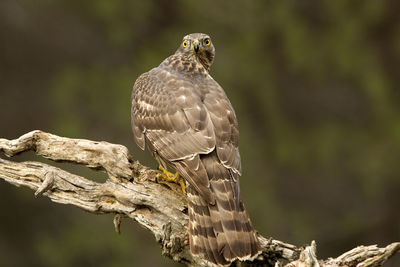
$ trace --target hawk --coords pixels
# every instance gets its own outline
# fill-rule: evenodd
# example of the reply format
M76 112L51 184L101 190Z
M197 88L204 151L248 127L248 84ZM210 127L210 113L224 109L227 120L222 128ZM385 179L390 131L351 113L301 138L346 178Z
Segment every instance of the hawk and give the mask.
M194 33L185 36L176 52L167 58L157 67L141 75L134 84L132 94L131 124L136 144L143 150L147 147L163 168L169 167L176 170L184 179L187 187L189 222L189 241L192 254L199 255L211 263L222 265L228 265L236 259L243 260L254 258L260 251L260 246L254 229L240 197L239 178L241 174L241 163L238 145L239 136L237 119L233 108L222 87L208 74L215 55L215 49L209 36L201 33Z

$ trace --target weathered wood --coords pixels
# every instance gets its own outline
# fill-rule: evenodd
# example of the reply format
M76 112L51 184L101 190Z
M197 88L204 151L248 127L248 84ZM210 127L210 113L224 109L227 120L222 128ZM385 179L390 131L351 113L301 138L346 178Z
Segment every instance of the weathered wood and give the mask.
M27 161L18 163L0 158L0 178L17 186L25 186L35 190L35 196L45 196L58 203L74 205L92 213L115 213L114 221L115 229L118 233L122 217L128 217L134 220L152 232L162 249L162 254L176 261L192 266L206 266L206 262L197 257L193 257L189 251L186 226L188 221L186 197L175 184L164 183L160 184L155 179L156 171L143 166L137 161L133 161L126 147L106 142L99 142L87 140L66 138L36 130L28 133L15 140L0 139L0 150L9 157L31 150L37 154L54 161L80 164L92 169L105 171L109 178L102 184L80 176L72 174L61 169L44 163ZM391 256L400 251L400 243L393 243L384 248L379 248L375 246L360 246L334 259L330 258L324 261L318 261L316 255L316 246L314 241L309 247L301 248L277 240L269 239L259 236L264 252L252 262L240 263L233 263L232 266L285 266L291 267L304 266L315 267L322 266L362 266L369 267L382 266Z

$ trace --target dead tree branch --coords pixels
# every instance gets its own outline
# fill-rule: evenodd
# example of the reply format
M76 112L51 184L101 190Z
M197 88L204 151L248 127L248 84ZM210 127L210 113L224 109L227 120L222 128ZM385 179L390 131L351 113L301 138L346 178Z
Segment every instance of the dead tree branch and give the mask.
M192 266L207 266L203 260L192 256L188 247L186 228L188 219L186 198L174 184L161 184L156 182L155 177L156 171L143 166L137 161L133 161L126 147L110 143L61 137L37 130L28 133L15 140L0 139L0 151L9 157L31 150L42 157L59 162L69 162L83 165L89 168L106 172L109 178L103 183L98 183L47 164L38 162L14 162L0 158L0 178L17 186L25 186L35 190L35 197L43 195L58 203L74 205L92 213L115 213L114 221L115 229L119 233L119 227L122 217L128 217L134 220L152 232L162 248L162 254L176 261ZM384 248L379 248L375 246L360 246L336 258L330 258L326 260L317 260L315 242L305 248L300 248L277 240L269 239L259 236L264 252L252 262L240 263L233 263L232 266L277 266L298 267L339 266L370 267L381 266L392 256L400 251L400 243L393 243Z

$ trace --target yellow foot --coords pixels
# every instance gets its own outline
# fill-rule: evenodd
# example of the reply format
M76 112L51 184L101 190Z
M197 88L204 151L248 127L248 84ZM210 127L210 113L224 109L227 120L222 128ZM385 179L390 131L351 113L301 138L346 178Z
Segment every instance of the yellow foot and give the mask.
M161 170L163 172L156 175L158 181L174 182L180 185L183 192L184 193L186 194L186 190L185 189L186 187L184 179L180 176L178 172L177 172L174 174L170 172L161 165L159 165L159 170Z

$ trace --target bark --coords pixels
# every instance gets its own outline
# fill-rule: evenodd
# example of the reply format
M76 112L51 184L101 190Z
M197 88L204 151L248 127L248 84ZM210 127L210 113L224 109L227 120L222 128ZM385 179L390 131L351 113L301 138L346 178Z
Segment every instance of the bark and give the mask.
M119 225L123 217L131 218L152 232L156 240L161 246L161 253L175 261L183 263L189 266L206 266L206 262L190 253L187 237L187 225L188 221L186 196L182 193L178 185L167 183L157 182L155 177L157 172L142 165L137 161L133 161L127 148L121 145L80 139L74 139L62 137L36 130L28 133L15 140L0 139L0 151L9 157L32 150L38 155L56 162L69 162L84 165L89 168L105 172L108 176L107 180L101 183L73 174L56 167L44 163L28 161L24 162L15 162L0 158L0 178L14 185L28 187L34 190L35 197L44 196L49 198L54 202L73 205L90 212L98 214L107 213L115 214L114 221L115 229L119 234ZM400 251L400 243L393 243L383 248L379 248L375 245L369 246L360 246L336 258L331 258L324 260L318 260L316 256L316 245L313 240L308 247L299 247L259 235L263 250L262 254L250 262L235 262L231 266L283 266L292 267L345 266L364 267L381 266L392 256Z

